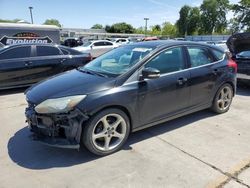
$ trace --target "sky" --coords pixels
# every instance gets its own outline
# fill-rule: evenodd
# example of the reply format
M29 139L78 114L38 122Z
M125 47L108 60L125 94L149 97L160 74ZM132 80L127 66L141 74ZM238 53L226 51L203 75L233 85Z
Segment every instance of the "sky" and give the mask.
M118 22L126 22L137 28L145 25L144 17L149 18L149 26L162 23L167 21L174 24L179 17L179 10L183 5L198 6L202 3L202 0L104 0L32 0L0 0L0 19L14 19L19 18L30 22L30 15L28 7L33 6L33 18L35 24L42 24L47 19L55 19L59 20L63 27L80 28L89 28L98 23L104 25L111 25ZM239 0L230 0L231 3L237 3ZM227 17L232 17L233 13L229 13Z

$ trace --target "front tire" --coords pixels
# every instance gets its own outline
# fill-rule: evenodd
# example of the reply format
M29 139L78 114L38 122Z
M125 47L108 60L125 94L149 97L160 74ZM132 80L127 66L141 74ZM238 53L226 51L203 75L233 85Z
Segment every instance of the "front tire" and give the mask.
M224 84L217 92L214 98L212 108L211 106L212 111L213 111L220 114L227 112L230 108L232 102L233 96L233 89L231 85L229 84Z
M108 155L117 151L121 148L126 141L128 137L130 130L130 122L128 116L122 111L118 109L113 108L107 109L102 111L98 113L89 120L86 124L84 128L83 137L82 139L85 146L89 151L97 155L103 156Z

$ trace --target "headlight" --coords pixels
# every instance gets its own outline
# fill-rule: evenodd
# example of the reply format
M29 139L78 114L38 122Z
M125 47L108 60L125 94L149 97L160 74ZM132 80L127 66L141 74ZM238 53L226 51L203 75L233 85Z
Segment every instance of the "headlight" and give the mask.
M38 113L42 114L53 113L63 113L67 112L71 110L82 100L87 96L85 95L76 95L78 96L73 96L65 97L61 98L51 99L46 100L35 107L35 111Z

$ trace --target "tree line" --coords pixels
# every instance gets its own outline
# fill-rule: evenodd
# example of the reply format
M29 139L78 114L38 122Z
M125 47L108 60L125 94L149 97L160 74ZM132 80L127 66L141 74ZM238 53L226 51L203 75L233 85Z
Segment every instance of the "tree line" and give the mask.
M165 35L172 37L190 35L200 35L223 34L231 34L236 32L245 31L250 32L250 0L242 0L237 4L230 4L228 0L203 0L202 4L198 7L192 7L188 5L184 5L179 12L179 18L175 24L169 22L165 22L160 25L158 24L150 27L147 34L154 35ZM130 24L124 23L117 23L111 26L103 26L99 24L96 24L91 28L96 29L104 29L108 32L121 33L145 33L145 27L133 28ZM229 12L233 12L233 17L228 21L226 16Z
M147 31L147 34L156 36L183 37L187 35L200 35L223 34L230 34L241 31L246 31L250 32L250 0L242 0L237 4L230 4L228 0L203 0L202 4L198 7L193 7L188 5L184 5L179 12L179 18L174 25L169 22L165 22L160 25L159 24L151 26ZM110 33L130 33L145 34L145 27L134 28L132 25L124 22L116 23L112 25L108 25L104 26L100 24L96 24L91 27L91 29L104 29ZM58 20L54 19L47 19L43 24L52 25L56 25L60 28L62 26ZM9 20L4 20L0 19L0 22L11 22L15 23L21 19ZM228 21L226 16L229 12L233 12L233 17Z

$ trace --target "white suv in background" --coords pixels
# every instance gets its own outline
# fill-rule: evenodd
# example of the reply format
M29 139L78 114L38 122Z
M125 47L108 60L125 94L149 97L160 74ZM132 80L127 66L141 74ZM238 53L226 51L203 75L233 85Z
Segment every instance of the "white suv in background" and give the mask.
M106 40L96 40L92 41L89 41L84 43L83 45L73 48L74 49L81 52L86 52L90 53L93 58L95 58L115 48L119 46L118 45L110 41Z

